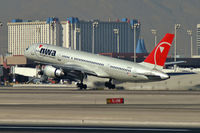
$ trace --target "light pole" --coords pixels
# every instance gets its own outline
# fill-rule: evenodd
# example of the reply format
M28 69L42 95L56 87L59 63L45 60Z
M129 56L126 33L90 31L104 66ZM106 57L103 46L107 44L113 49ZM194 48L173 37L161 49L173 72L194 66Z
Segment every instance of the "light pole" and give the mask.
M0 20L0 29L3 25L3 24ZM1 39L0 41L0 46L1 44ZM2 52L3 52L3 51L2 50Z
M117 37L117 52L119 55L120 50L119 39L119 29L113 29L115 35L116 33Z
M136 62L136 28L139 28L140 24L139 23L135 23L134 26L134 62Z
M153 29L151 31L154 36L155 40L154 39L155 42L154 43L156 47L157 43L157 30Z
M95 45L94 42L94 29L98 26L98 22L93 22L93 33L92 46L92 53L94 54Z
M181 25L179 24L175 24L174 31L174 37L175 35L174 39L175 43L174 41L174 62L176 62L176 53L177 55L176 46L176 33L178 28L179 30ZM176 69L176 63L174 66L174 69Z
M191 59L193 55L193 45L192 34L192 30L187 30L187 32L190 37L191 50Z
M81 51L81 32L80 28L76 28L76 32L79 33L79 51Z

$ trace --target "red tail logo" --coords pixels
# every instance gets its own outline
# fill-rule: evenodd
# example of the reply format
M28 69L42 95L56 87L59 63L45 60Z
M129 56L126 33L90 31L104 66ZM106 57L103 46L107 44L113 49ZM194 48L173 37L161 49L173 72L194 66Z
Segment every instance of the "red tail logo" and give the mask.
M39 47L40 48L44 45L40 44Z
M165 36L158 44L149 55L144 61L144 62L156 65L163 67L165 63L168 53L172 44L173 38L174 38L174 34L167 33Z

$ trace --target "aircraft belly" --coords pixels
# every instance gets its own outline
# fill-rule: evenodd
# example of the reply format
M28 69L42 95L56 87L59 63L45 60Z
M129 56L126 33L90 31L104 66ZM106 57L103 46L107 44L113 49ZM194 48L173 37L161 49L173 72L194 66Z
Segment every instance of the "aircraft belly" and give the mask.
M111 77L112 78L116 80L121 81L134 82L141 81L141 80L145 82L145 81L149 79L145 76L143 75L134 75L131 73L129 73L121 71L110 70L109 74Z
M137 81L144 82L145 82L149 79L147 77L143 76L125 76L118 79L118 80L122 81L133 82L139 82Z

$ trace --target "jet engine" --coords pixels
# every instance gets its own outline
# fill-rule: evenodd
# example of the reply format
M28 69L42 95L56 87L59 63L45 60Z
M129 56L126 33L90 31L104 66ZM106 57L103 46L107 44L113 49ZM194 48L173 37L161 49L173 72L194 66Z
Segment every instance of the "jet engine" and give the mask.
M44 70L43 68L43 73L47 76L52 78L56 78L64 76L64 73L62 69L58 69L52 66L46 65L48 66L45 66Z

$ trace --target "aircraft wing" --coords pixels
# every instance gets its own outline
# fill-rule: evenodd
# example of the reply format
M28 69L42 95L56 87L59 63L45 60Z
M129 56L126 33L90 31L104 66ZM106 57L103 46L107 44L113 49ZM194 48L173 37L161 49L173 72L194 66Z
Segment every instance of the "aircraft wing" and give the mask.
M97 76L98 74L81 66L74 64L69 63L65 64L57 64L47 63L41 62L37 62L37 63L46 65L50 65L56 68L60 68L64 70L65 72L69 72L76 71L82 73L86 73L84 74L90 75Z
M85 74L97 76L98 75L94 72L85 68L84 68L81 66L74 64L63 64L65 65L59 64L49 64L57 68L60 68L64 70L65 71L69 71L67 72L74 71L78 71L82 73L86 73Z

